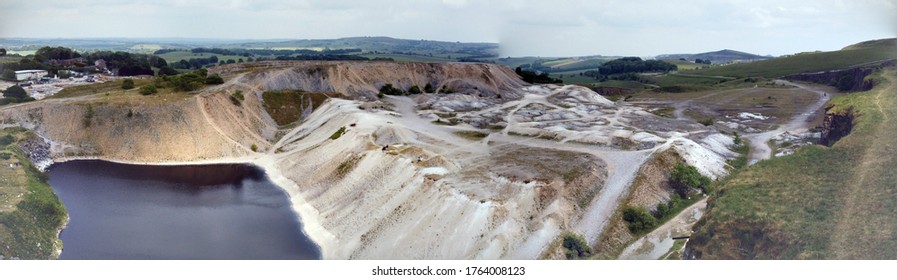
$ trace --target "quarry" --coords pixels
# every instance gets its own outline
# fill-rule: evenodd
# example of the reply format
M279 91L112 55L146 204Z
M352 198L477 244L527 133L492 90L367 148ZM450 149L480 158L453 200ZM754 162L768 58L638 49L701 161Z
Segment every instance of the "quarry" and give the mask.
M151 102L140 100L161 98L127 93L116 96L96 95L65 99L51 99L4 108L0 114L6 126L20 125L37 133L48 145L48 157L53 161L92 159L147 164L253 163L263 168L275 183L286 190L308 236L319 246L324 259L369 258L421 259L531 259L554 255L552 243L567 233L583 235L593 246L609 223L643 164L658 154L668 152L712 179L727 175L727 161L736 157L732 136L693 121L662 118L630 104L611 101L583 86L527 85L509 69L497 65L466 63L310 62L259 62L211 68L210 72L222 74L226 82L189 96L170 96ZM330 98L289 125L278 125L263 109L262 92L283 89L342 93L345 98ZM387 83L403 88L427 84L451 92L377 98L377 90ZM228 97L237 90L248 97L237 106ZM94 115L88 127L80 117L89 105Z

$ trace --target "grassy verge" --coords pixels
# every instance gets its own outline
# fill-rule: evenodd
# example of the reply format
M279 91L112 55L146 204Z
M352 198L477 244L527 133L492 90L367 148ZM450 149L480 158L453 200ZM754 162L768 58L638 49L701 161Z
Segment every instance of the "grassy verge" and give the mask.
M68 215L63 205L47 183L47 176L35 168L16 144L13 143L2 147L2 152L12 154L9 159L0 160L0 168L5 169L0 174L4 194L17 193L22 194L19 200L3 199L0 203L9 203L15 201L15 205L2 205L5 211L0 211L0 245L0 254L7 258L17 257L23 259L49 259L57 257L56 253L62 245L58 238L58 231L63 227ZM19 140L29 137L30 132L19 129L6 129L1 133L12 134ZM10 163L19 164L11 168Z

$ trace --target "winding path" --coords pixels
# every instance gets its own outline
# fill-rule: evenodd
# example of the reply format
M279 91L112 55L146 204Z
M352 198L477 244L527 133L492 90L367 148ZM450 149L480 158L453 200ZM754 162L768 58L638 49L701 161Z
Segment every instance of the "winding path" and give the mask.
M781 80L777 80L774 82L797 87L804 90L815 93L820 97L815 102L807 105L803 110L796 114L786 123L780 126L775 130L752 134L748 134L744 136L749 142L751 151L748 158L748 164L752 165L762 160L771 158L772 154L772 149L768 143L771 138L786 132L799 133L809 129L811 116L823 108L831 96L824 91L820 89L797 83Z

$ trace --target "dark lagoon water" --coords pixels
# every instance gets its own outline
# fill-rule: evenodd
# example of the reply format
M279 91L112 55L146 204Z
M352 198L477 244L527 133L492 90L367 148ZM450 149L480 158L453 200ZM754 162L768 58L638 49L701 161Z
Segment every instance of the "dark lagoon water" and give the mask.
M60 235L64 248L60 259L319 259L319 248L302 233L300 221L292 210L287 194L269 180L262 170L252 165L230 164L178 166L154 166L122 164L92 160L57 163L50 167L50 184L64 204L70 214L70 221Z

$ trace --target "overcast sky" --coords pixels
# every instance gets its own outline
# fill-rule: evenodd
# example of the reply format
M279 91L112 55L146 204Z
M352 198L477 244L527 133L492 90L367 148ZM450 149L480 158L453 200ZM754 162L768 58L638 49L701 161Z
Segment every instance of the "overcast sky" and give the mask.
M537 0L504 1L492 0L309 0L289 1L207 0L199 1L165 0L156 1L0 0L0 37L78 38L91 37L166 37L244 39L316 39L358 36L387 36L399 38L475 42L496 42L502 45L502 55L572 56L593 54L646 56L667 53L694 53L728 48L759 54L779 55L811 50L834 50L859 41L897 36L897 0L819 0L809 1L763 0L728 1L713 0L601 1L597 0L561 1Z

